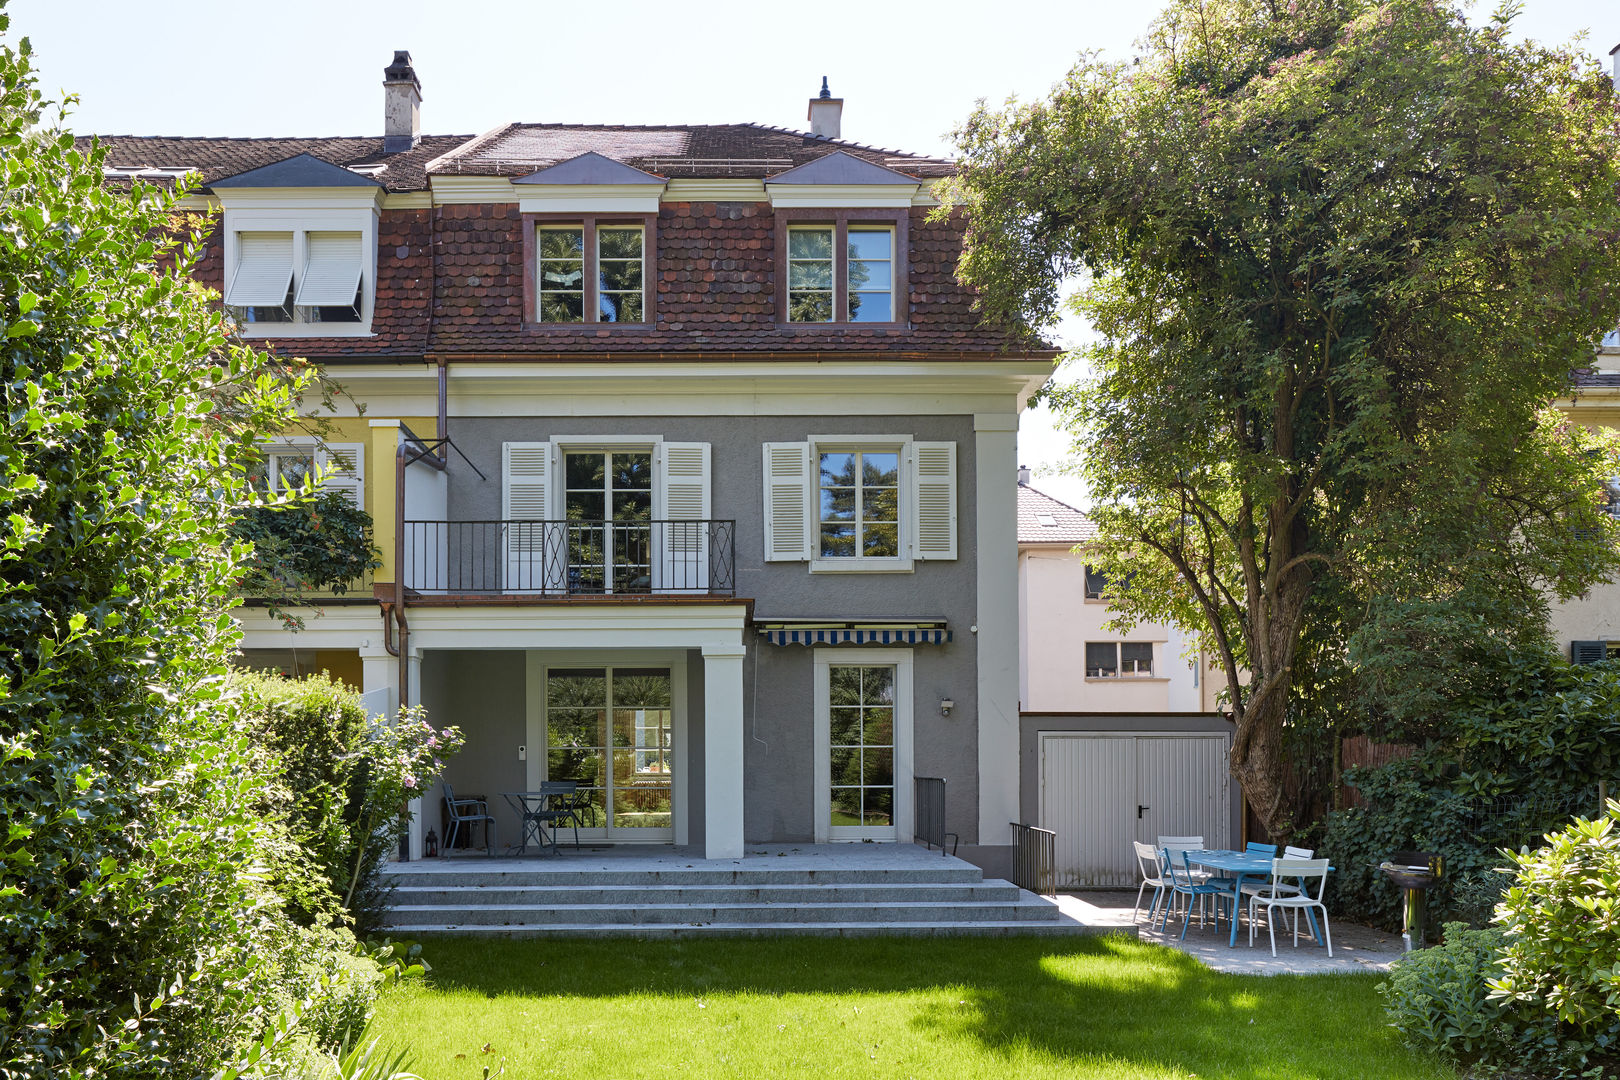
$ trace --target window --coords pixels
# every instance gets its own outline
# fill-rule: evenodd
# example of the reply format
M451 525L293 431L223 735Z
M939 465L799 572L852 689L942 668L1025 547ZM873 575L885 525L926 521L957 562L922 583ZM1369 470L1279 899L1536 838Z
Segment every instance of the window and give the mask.
M905 317L901 298L906 296L903 253L906 242L906 220L890 212L866 210L821 211L796 209L778 211L779 253L783 271L779 276L778 306L783 323L796 324L904 323Z
M814 838L816 842L865 840L890 841L911 837L914 823L913 792L913 658L912 650L861 648L817 648L814 653Z
M318 473L323 479L322 490L342 492L358 508L364 508L363 483L364 443L348 443L280 442L263 448L261 459L248 467L248 481L255 489L273 494L297 491Z
M898 558L900 554L899 517L899 452L895 450L820 451L818 488L819 518L817 555L822 558Z
M537 221L533 230L533 311L539 324L648 323L649 298L646 279L647 239L651 226L646 223L598 222L593 218L564 222Z
M335 324L359 328L367 320L365 236L362 230L252 229L232 232L234 256L226 285L225 305L242 328L321 325L324 333Z
M1084 597L1088 600L1101 600L1108 584L1107 575L1087 563L1084 570L1085 576Z
M1138 677L1153 675L1153 643L1087 642L1085 646L1085 673L1087 678Z

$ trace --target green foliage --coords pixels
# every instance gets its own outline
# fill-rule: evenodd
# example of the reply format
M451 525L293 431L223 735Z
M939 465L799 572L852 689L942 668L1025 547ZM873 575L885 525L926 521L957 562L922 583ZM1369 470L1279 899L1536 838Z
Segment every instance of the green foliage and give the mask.
M1391 1022L1414 1050L1442 1055L1464 1064L1502 1058L1513 1046L1514 1011L1502 1001L1491 998L1486 981L1500 971L1498 961L1505 936L1498 928L1471 930L1459 922L1446 925L1443 944L1412 952L1394 965L1387 980L1379 985Z
M262 811L284 826L290 841L270 859L273 881L296 918L305 925L324 924L341 915L364 935L377 927L387 895L380 868L406 825L399 808L442 773L444 759L461 747L462 739L456 728L437 730L426 724L419 710L409 710L394 724L372 722L356 693L322 673L299 680L237 670L230 682L247 716L268 782L262 790Z
M1064 279L1085 279L1076 307L1100 333L1083 355L1096 378L1053 391L1090 485L1100 537L1091 556L1126 586L1114 604L1124 623L1165 619L1202 630L1203 646L1226 667L1237 728L1232 764L1255 810L1275 833L1288 827L1284 730L1299 673L1325 685L1353 672L1355 697L1413 721L1471 680L1477 658L1542 645L1546 592L1567 597L1620 568L1616 522L1602 514L1602 478L1615 472L1615 447L1542 412L1620 316L1620 167L1612 87L1597 65L1568 50L1510 41L1511 9L1480 27L1451 5L1420 0L1171 0L1131 63L1085 58L1045 102L976 112L958 133L961 167L940 212L965 206L972 226L961 267L991 317L1035 330L1056 318Z
M1492 692L1457 701L1438 727L1446 732L1403 761L1347 773L1347 780L1360 791L1366 804L1333 812L1322 823L1318 847L1332 853L1337 869L1331 884L1336 911L1386 925L1399 922L1400 893L1376 868L1395 850L1434 850L1446 857L1447 875L1431 894L1431 905L1481 924L1490 918L1506 861L1500 849L1521 847L1595 803L1598 781L1620 778L1620 664L1574 665L1555 657L1534 654L1492 669Z
M1507 934L1502 976L1492 982L1493 993L1509 1001L1538 1003L1583 1034L1606 1033L1611 1041L1620 1035L1620 830L1620 801L1609 800L1606 815L1595 819L1581 818L1546 838L1545 846L1512 856L1518 875L1499 908L1499 923Z
M340 594L346 592L350 583L382 565L372 541L372 518L340 492L328 492L288 504L252 506L244 510L231 527L232 537L252 544L254 550L239 590L244 595L287 603L303 593L329 589Z

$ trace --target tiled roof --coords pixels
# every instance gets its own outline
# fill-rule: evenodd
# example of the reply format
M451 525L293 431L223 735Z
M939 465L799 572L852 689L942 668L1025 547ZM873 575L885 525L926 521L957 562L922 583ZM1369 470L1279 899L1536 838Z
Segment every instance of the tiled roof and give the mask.
M1072 545L1093 540L1098 532L1097 526L1081 512L1021 482L1017 490L1017 543L1022 544L1036 544L1059 543Z
M1572 382L1577 389L1598 388L1613 388L1620 387L1620 372L1588 369L1579 369L1572 374Z
M363 174L381 183L390 192L425 190L427 186L424 164L470 141L472 135L424 136L413 150L391 155L383 153L383 137L273 138L168 137L164 136L98 136L109 149L105 165L122 169L143 168L165 169L190 168L202 172L204 184L275 163L304 153L345 168L382 164L387 166L379 172ZM82 147L89 145L88 136L75 141ZM163 182L155 177L148 182Z
M799 131L752 124L641 126L617 125L512 124L489 133L431 164L432 174L523 175L591 151L661 176L760 178L771 176L838 150L882 166L922 178L948 176L955 170L951 161L822 137Z

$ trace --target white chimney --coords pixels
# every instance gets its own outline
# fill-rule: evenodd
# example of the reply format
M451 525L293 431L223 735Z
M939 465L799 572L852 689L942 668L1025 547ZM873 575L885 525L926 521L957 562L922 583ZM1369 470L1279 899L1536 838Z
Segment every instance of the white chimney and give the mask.
M384 153L395 153L407 151L416 146L420 138L420 114L421 90L408 50L398 50L384 72L385 106Z
M1017 470L1017 484L1026 486L1030 483L1032 476L1031 470L1026 466L1020 465Z
M815 135L838 140L841 136L841 115L844 99L831 97L826 76L824 75L819 95L809 101L808 119L811 125L811 131Z

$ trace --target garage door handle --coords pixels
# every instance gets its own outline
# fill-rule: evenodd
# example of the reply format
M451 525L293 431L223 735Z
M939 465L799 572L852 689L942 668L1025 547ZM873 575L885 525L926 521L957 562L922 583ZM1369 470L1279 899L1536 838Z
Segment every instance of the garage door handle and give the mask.
M1149 810L1150 806L1140 805L1137 806L1137 819L1141 821L1144 811Z

